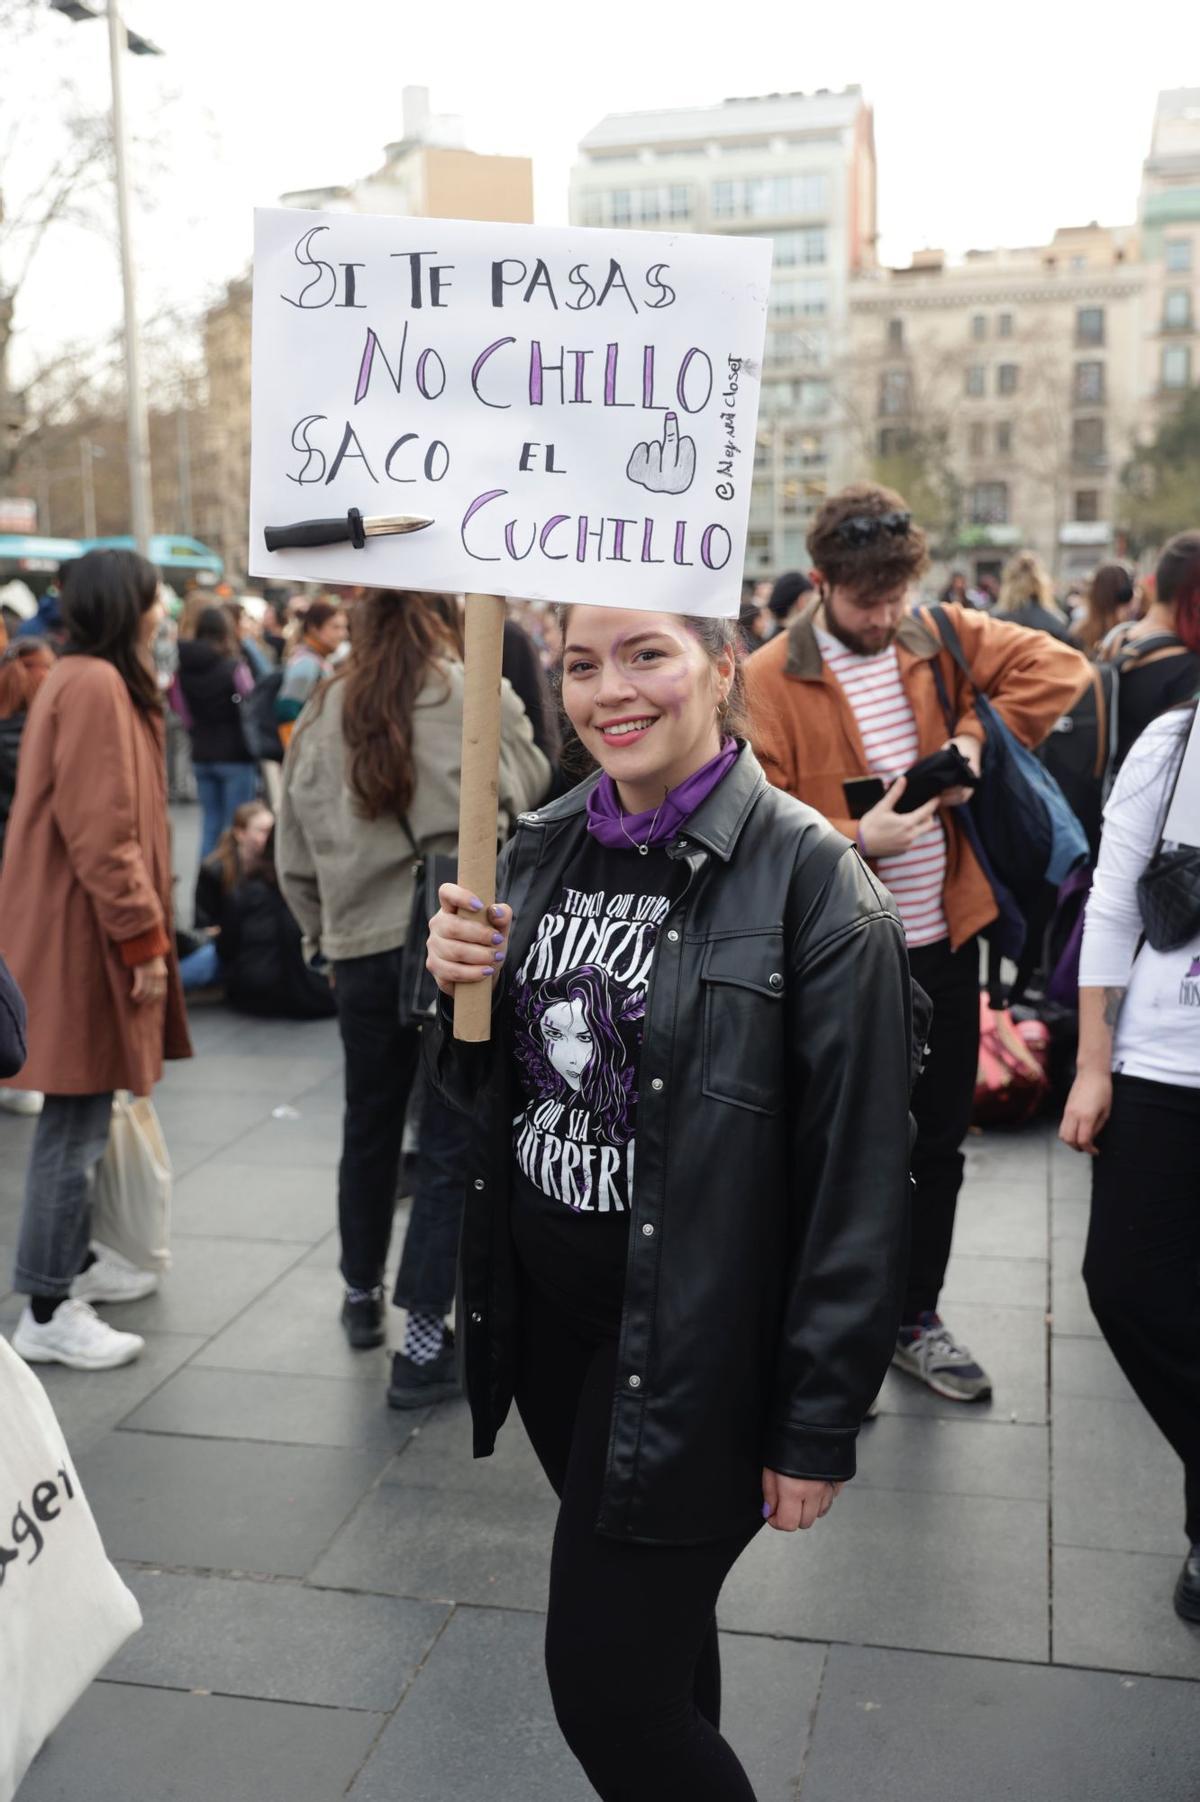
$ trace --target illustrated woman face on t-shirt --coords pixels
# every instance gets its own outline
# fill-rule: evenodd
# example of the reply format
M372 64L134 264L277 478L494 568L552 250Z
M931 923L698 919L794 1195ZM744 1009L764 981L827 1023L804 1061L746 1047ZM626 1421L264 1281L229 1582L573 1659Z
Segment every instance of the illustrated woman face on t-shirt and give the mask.
M626 1047L620 1031L618 1010L622 999L614 990L605 971L588 965L524 990L517 1003L523 1029L517 1036L517 1053L533 1093L544 1099L575 1095L590 1112L593 1126L601 1138L623 1144L629 1133L631 1071Z
M547 1008L540 1021L540 1030L547 1058L552 1068L577 1092L581 1089L583 1075L593 1055L594 1041L583 1000L577 999L557 1003Z

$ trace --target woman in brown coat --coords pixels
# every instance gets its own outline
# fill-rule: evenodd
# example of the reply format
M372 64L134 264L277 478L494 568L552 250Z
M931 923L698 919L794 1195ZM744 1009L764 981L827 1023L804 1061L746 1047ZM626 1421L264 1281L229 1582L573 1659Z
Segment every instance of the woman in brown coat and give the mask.
M0 946L29 1002L29 1058L19 1080L47 1096L33 1141L13 1284L31 1298L14 1334L13 1345L27 1360L106 1369L136 1357L144 1342L101 1323L89 1302L135 1299L152 1289L156 1279L90 1247L90 1188L107 1143L114 1090L146 1095L162 1074L163 1058L191 1055L173 940L162 712L149 648L161 618L157 572L132 552L97 549L74 564L61 602L68 643L30 711L0 880Z

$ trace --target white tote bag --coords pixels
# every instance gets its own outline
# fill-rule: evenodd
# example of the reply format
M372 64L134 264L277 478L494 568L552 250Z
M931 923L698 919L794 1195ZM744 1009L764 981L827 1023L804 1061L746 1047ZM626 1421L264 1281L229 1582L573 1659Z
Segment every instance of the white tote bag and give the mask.
M47 1737L115 1652L142 1624L138 1604L108 1560L52 1408L41 1385L5 1340L0 1339L0 1802L11 1802L28 1766Z
M161 1127L152 1101L121 1091L115 1095L108 1144L97 1173L91 1232L94 1240L141 1269L162 1273L170 1267L170 1211L172 1171Z

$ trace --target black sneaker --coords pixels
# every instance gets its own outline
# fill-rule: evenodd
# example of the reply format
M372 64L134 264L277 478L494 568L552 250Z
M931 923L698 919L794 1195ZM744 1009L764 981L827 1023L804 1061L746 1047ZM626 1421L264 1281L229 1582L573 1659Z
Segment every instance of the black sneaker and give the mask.
M1200 1625L1200 1541L1191 1548L1185 1561L1175 1589L1174 1602L1176 1612L1183 1620Z
M393 1353L392 1374L387 1393L388 1406L397 1409L409 1409L427 1406L458 1396L462 1391L457 1372L454 1336L447 1328L443 1348L437 1358L427 1364L417 1364L401 1352Z
M384 1303L382 1289L358 1299L351 1299L348 1294L343 1301L340 1318L350 1346L356 1350L376 1348L385 1342Z

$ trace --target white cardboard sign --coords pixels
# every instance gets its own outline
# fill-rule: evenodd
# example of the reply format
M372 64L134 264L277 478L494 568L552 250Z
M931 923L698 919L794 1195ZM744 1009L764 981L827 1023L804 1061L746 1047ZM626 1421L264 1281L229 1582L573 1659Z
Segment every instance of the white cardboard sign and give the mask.
M737 612L750 498L771 256L769 240L320 213L268 208L256 213L253 318L253 420L250 573L259 577L512 596L724 616ZM264 528L347 514L354 507L364 516L418 515L433 521L420 531L306 549L265 550Z

